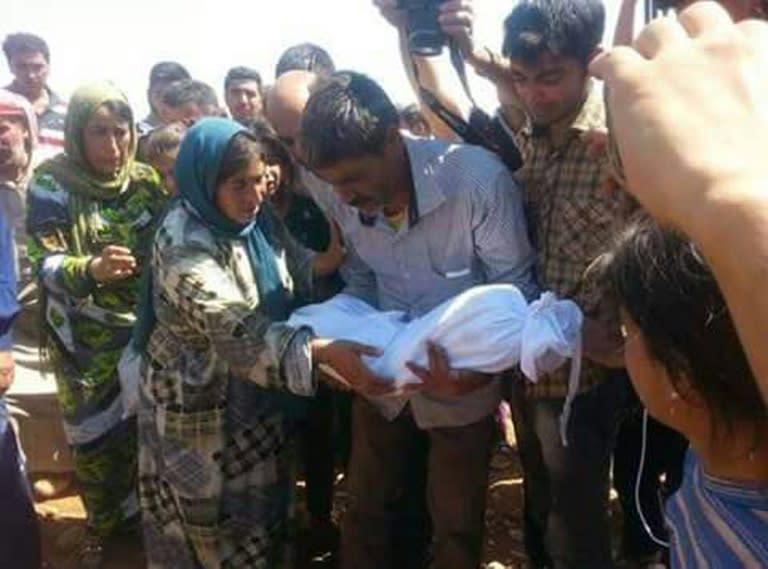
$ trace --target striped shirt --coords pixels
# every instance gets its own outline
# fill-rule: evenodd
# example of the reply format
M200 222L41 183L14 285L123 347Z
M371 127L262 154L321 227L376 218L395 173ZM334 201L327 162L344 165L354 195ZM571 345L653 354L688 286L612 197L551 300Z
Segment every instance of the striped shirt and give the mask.
M595 156L588 134L593 131L605 132L606 126L605 108L599 91L591 85L590 92L579 113L559 137L549 130L525 125L519 132L507 127L507 133L521 151L524 163L516 175L522 187L533 243L537 253L537 277L542 288L553 292L562 298L569 298L577 302L586 315L604 322L606 327L618 331L618 311L605 306L600 288L584 275L589 267L610 245L614 237L624 224L626 203L623 191L608 195L601 187L608 172L608 156ZM565 397L568 389L568 367L563 367L533 383L527 383L527 391L532 397L548 399ZM580 392L585 391L607 379L611 371L585 358L580 378Z
M66 102L54 92L49 89L49 103L45 110L38 115L38 125L39 129L38 144L34 157L35 163L40 164L45 160L54 156L60 153L64 150L64 131L67 108Z
M685 475L681 488L667 503L667 518L671 538L670 553L671 569L755 569L768 567L768 484L745 484L714 478L704 472L697 456L690 450L686 456Z
M409 213L398 227L393 227L382 214L373 219L364 219L356 209L343 203L328 186L304 174L305 185L318 203L339 225L349 254L341 270L347 286L345 292L366 300L382 310L398 310L417 317L475 285L489 283L516 284L529 299L537 294L532 274L534 254L528 239L520 191L506 167L495 155L479 147L404 137L412 174L414 190ZM409 401L416 422L422 428L461 426L479 421L495 410L501 397L499 381L494 382L459 399L441 400L426 394L380 398L375 402L386 418L395 418Z

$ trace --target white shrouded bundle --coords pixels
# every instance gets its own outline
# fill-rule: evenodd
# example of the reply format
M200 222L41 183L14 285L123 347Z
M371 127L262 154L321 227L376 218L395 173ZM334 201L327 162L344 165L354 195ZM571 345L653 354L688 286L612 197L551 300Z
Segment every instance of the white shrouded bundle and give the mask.
M407 322L404 313L395 311L383 312L352 296L340 294L323 303L303 307L294 312L288 322L292 327L308 326L321 338L354 341L381 349L383 354L377 357L366 357L366 362L377 376L392 380L396 386L422 382L405 365L410 361L427 368L427 342L432 342L442 347L448 357L451 367L487 373L497 373L519 365L528 379L535 382L541 374L553 371L572 358L567 397L560 420L561 438L567 444L566 432L571 403L577 392L581 363L581 330L583 315L578 306L570 300L559 300L549 291L529 305L520 291L513 285L499 284L476 286L446 301L422 316Z
M390 379L399 386L420 381L406 366L407 361L427 367L427 342L432 341L444 349L453 368L495 373L521 365L524 374L534 382L541 374L559 367L566 359L580 356L580 333L583 317L578 305L568 300L558 300L550 293L543 294L541 298L529 305L515 285L478 285L443 303L419 318L406 322L404 312L381 312L355 297L340 294L323 303L303 307L294 312L288 322L292 326L309 326L318 337L353 341L380 348L384 353L379 357L366 358L373 372L383 378Z

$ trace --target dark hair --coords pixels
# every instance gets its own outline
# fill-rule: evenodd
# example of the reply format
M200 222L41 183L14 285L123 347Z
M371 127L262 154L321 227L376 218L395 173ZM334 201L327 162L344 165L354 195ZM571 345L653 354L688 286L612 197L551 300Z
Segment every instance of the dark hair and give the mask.
M245 81L243 80L254 81L257 83L259 92L261 95L263 86L261 75L254 69L242 66L238 66L230 69L227 73L224 83L224 90L226 91L232 82L237 81Z
M47 62L50 62L50 53L49 48L44 39L36 35L28 33L15 33L7 35L3 43L3 51L9 63L14 55L31 52L36 53L41 53Z
M281 187L289 188L293 186L296 179L296 166L290 153L273 128L267 121L262 118L255 118L248 122L245 126L263 145L265 160L268 164L278 164L281 169L282 182Z
M151 131L143 140L141 146L140 159L143 161L151 161L160 156L167 155L171 152L178 149L187 131L187 126L180 122L175 122L159 127Z
M737 424L765 425L766 408L725 302L714 276L695 246L684 237L670 230L664 229L648 218L642 218L629 226L618 239L614 249L602 259L600 272L610 294L614 295L626 313L639 327L651 358L662 365L682 397L686 396L683 379L690 381L690 386L704 401L719 430L724 426L727 433Z
M298 70L309 71L321 76L329 76L335 72L335 66L330 56L326 50L319 46L311 43L303 43L288 48L281 56L276 66L275 77L277 78L289 71Z
M191 76L186 68L177 62L167 61L156 63L151 69L149 77L149 88L151 89L159 84L166 84L191 78Z
M366 76L355 72L347 71L334 73L325 83L318 86L309 99L302 119L301 136L307 164L311 168L324 168L349 158L380 154L383 150L390 131L399 125L399 116L396 108L384 91L378 84Z
M216 181L216 186L224 182L247 167L254 155L264 155L264 149L261 143L254 135L247 131L242 131L234 136L230 141L223 155Z
M522 0L515 7L504 22L505 35L502 50L505 56L532 63L545 53L575 58L585 64L602 40L605 26L605 10L602 0Z
M219 108L217 96L213 88L209 85L201 81L192 79L186 79L171 83L163 93L163 102L170 107L174 108L178 108L187 103L195 103L201 109Z

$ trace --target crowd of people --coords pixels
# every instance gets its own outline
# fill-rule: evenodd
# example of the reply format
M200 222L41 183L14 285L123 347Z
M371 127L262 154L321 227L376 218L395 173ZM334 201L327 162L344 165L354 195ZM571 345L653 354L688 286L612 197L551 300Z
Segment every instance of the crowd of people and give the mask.
M121 532L139 531L150 569L273 569L297 567L296 541L301 530L342 569L478 569L482 564L490 461L500 439L499 408L510 410L523 476L522 520L527 568L606 569L617 567L608 496L614 487L622 505L621 566L634 569L768 567L768 300L763 293L768 257L768 9L764 0L664 3L671 13L653 20L634 37L635 0L623 0L613 49L602 46L606 16L602 0L521 0L509 11L501 51L475 43L473 0L436 1L437 24L446 43L442 55L416 53L410 14L397 0L373 0L375 6L400 35L401 57L419 104L399 109L377 83L359 71L337 71L329 54L314 44L293 45L279 59L271 85L251 67L235 66L225 74L223 107L214 89L176 62L159 62L149 72L149 115L140 121L119 86L106 82L80 86L65 103L47 84L50 53L44 40L29 33L10 34L2 46L15 80L0 92L0 491L0 567L42 568L40 534L22 456L3 395L14 380L13 338L33 339L53 376L88 528L78 559L84 569L103 567L106 543ZM486 284L512 285L531 303L547 291L576 303L582 314L581 357L531 381L515 368L492 374L453 367L450 350L428 342L424 362L407 363L413 383L397 385L368 366L378 348L290 325L293 310L343 293L414 320L469 289ZM499 106L494 115L476 107L458 72L457 56L498 89ZM339 529L331 514L338 471L348 496ZM306 481L306 521L298 528L295 482L299 467Z

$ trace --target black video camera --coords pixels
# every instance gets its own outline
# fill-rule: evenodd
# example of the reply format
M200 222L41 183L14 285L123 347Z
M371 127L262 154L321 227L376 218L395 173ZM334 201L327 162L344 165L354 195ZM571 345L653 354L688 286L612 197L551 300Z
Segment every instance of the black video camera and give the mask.
M405 12L407 21L406 26L409 51L415 55L428 56L439 55L447 42L447 38L443 32L438 21L439 7L445 0L400 0L399 8Z

